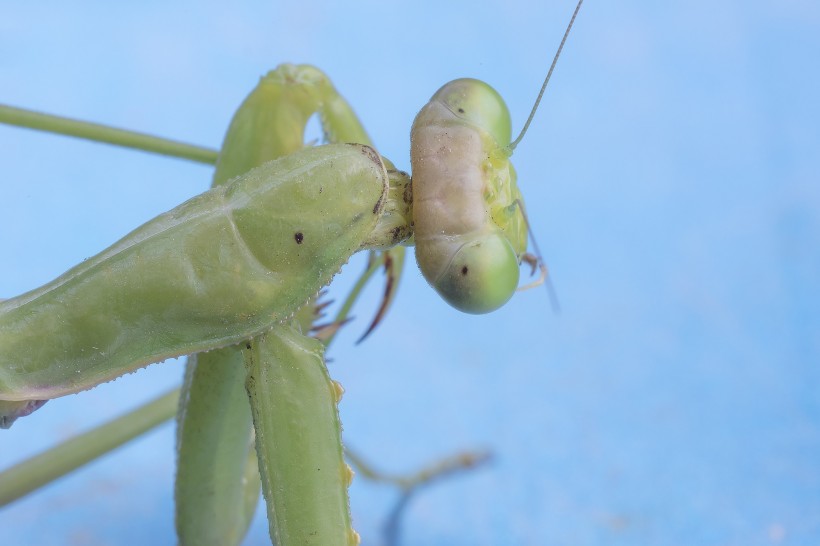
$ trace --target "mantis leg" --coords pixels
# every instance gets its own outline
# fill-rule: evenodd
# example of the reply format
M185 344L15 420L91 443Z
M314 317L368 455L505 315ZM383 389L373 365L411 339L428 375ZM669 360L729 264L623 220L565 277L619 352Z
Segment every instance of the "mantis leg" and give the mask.
M177 470L175 482L175 521L180 544L239 544L247 531L252 519L259 496L260 486L253 443L253 432L247 394L244 387L245 369L242 354L235 345L221 349L189 356L177 416Z
M35 456L10 468L0 472L0 507L11 502L93 460L170 419L178 403L179 392L174 390L128 413L70 439L50 450Z
M246 386L250 395L263 488L267 503L271 538L276 545L307 544L321 546L356 545L360 539L351 526L347 489L354 474L344 461L341 440L341 429L337 407L342 392L329 377L323 358L324 346L320 341L303 336L297 327L279 324L272 331L249 342L244 351L248 373Z
M217 158L217 151L181 142L158 138L151 135L73 119L4 105L0 105L0 123L65 135L180 158L202 163L213 164Z
M318 114L326 140L330 142L351 142L372 145L371 140L347 101L335 90L327 76L313 66L283 64L263 78L257 88L246 100L233 119L218 159L214 185L219 184L264 162L297 150L303 146L305 125L312 114ZM370 250L370 261L382 264L388 277L382 306L359 342L372 332L391 305L398 287L404 263L405 247L395 246L388 250ZM347 314L340 311L335 322L341 322ZM389 169L393 169L393 164L386 160ZM395 196L395 202L401 202L400 196ZM332 336L325 341L327 346L332 340Z
M238 345L189 357L178 420L178 468L175 488L177 533L182 544L236 544L240 542L251 521L259 491L259 476L253 446L253 429L248 398L259 400L270 394L259 393L251 383L246 393L242 346ZM218 159L213 184L217 186L267 161L292 153L303 146L305 126L312 115L319 113L325 133L334 140L368 143L369 139L350 108L321 72L310 66L283 65L264 77L239 108L231 123ZM283 493L274 495L270 478L281 479L282 473L268 472L265 489L270 511L276 505L279 513L293 502L304 503L304 498L288 501L289 490L278 487ZM282 456L274 450L282 447L280 443L267 443L256 447L264 468L271 468ZM338 490L332 494L339 505L335 509L345 514L349 525L346 485L333 484ZM337 415L329 428L337 430L329 437L341 465L341 442ZM289 522L287 536L293 535L292 518L276 519L271 515L272 535L279 524ZM254 362L264 369L273 364L258 350ZM256 420L259 427L273 416L257 411ZM312 392L293 394L311 401ZM307 422L305 426L312 430L320 424ZM253 341L253 347L264 346L261 342Z
M87 259L47 285L0 303L0 400L41 400L78 392L147 365L183 355L204 352L242 342L285 320L321 289L378 228L388 200L391 177L373 148L357 144L331 144L304 149L256 168L227 184L210 190L153 219L97 255ZM49 343L41 343L46 332Z

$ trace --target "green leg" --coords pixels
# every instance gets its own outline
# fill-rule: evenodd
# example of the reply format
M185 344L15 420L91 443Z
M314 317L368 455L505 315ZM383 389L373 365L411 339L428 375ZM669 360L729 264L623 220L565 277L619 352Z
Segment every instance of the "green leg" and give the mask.
M7 504L93 460L111 450L144 433L167 420L173 415L177 406L179 393L174 390L131 412L75 437L43 453L29 459L0 473L0 506Z
M218 155L215 150L160 138L145 134L67 118L4 105L0 105L0 122L12 125L76 137L185 159L213 165Z
M256 467L250 411L244 386L245 370L241 352L234 347L189 356L177 419L177 470L175 482L176 527L180 544L215 545L239 544L246 533L252 519L259 496L260 484Z
M199 355L188 361L179 419L178 470L175 489L177 533L182 544L238 544L247 530L259 492L259 479L255 459L246 457L252 428L241 345ZM319 113L327 133L345 140L362 142L366 135L347 104L335 91L326 76L313 67L283 65L264 77L239 108L231 123L218 159L213 185L219 185L265 162L296 151L303 146L305 125L314 113ZM266 449L259 449L259 460L266 464L281 456ZM289 493L285 492L267 503L281 505L289 503ZM342 490L344 513L348 512L346 486ZM336 438L339 451L341 447L340 439Z
M244 352L248 374L246 383L251 402L264 493L267 503L271 538L277 546L297 545L338 546L359 544L359 537L351 527L347 491L353 473L344 461L341 440L341 428L337 407L341 392L329 377L323 358L324 346L320 341L303 336L296 325L279 325L269 333L250 342Z

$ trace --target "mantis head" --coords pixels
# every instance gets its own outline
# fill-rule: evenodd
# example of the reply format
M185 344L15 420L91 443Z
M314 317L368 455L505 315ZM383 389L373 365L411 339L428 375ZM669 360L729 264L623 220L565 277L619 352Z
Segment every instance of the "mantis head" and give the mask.
M511 135L511 120L506 104L497 92L484 82L472 79L458 79L447 84L437 91L416 118L411 133L411 159L413 163L414 215L417 260L424 276L435 290L452 306L462 311L477 314L493 311L508 301L517 288L519 276L519 263L527 244L526 223L519 205L522 201L507 149Z
M518 137L511 143L511 123L508 109L500 95L486 83L472 79L454 80L439 89L417 115L411 130L411 162L413 170L413 213L417 262L426 280L452 306L462 311L477 314L490 312L504 305L517 289L520 263L524 260L541 269L542 278L527 287L543 283L546 278L546 269L534 239L535 257L526 253L528 226L522 196L516 184L516 175L509 158L529 127L582 3L579 0L564 34L531 112ZM550 283L545 282L554 310L559 308Z

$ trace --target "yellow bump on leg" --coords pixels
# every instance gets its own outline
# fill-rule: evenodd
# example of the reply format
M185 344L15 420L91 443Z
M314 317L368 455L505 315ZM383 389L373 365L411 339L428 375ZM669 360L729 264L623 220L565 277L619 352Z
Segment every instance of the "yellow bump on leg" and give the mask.
M335 402L338 405L342 399L345 391L343 387L339 381L332 380L332 382L334 389Z

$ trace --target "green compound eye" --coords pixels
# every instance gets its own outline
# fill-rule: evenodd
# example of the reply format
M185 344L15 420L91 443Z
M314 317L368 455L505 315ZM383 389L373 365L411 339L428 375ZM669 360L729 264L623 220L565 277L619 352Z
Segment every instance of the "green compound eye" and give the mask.
M518 259L508 240L501 233L490 233L475 237L472 241L464 244L456 251L451 261L436 280L432 283L437 292L452 306L465 313L480 314L491 312L503 306L511 297L515 291L519 280L519 270Z
M487 84L479 80L468 78L463 78L447 83L432 96L431 101L439 101L458 118L463 120L474 126L487 132L500 147L505 146L510 143L511 135L511 121L509 111L504 101L497 91Z

